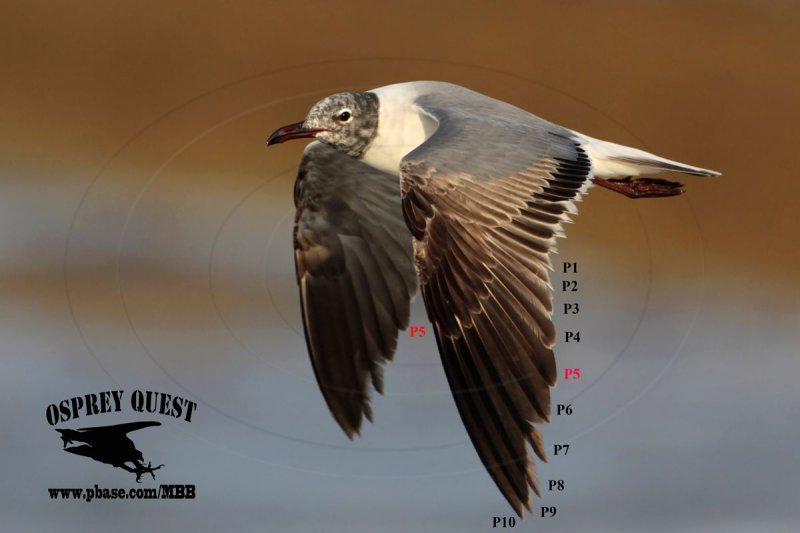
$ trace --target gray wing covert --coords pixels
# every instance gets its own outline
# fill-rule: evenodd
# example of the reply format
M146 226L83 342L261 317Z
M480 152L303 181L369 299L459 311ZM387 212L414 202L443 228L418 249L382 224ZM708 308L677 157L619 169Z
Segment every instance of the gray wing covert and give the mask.
M295 261L306 341L317 381L331 413L349 437L359 432L363 415L371 420L369 384L382 393L382 365L392 358L396 349L398 332L408 326L410 300L416 290L416 273L413 265L411 237L403 221L398 178L375 169L320 142L313 142L304 151L295 185L296 212L294 234Z

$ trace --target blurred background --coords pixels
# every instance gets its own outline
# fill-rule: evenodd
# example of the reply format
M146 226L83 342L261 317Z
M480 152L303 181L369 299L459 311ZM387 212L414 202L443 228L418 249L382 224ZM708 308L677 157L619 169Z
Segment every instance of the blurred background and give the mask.
M538 467L540 480L565 480L565 491L546 492L534 505L557 507L555 518L528 517L514 528L535 531L659 532L690 531L796 531L800 523L798 457L800 249L797 243L797 103L800 6L794 2L361 2L122 2L38 3L0 1L0 430L0 513L3 531L183 530L204 531L482 531L512 512L480 464L452 403L433 339L402 336L396 361L386 369L386 395L373 400L374 421L351 443L330 418L309 365L299 317L291 243L293 179L303 142L265 148L265 139L276 127L302 119L312 103L328 94L420 79L439 79L470 87L578 131L724 173L720 179L685 177L686 196L636 201L593 188L561 245L552 282L578 280L579 293L556 296L559 304L578 300L582 314L555 317L559 331L581 331L581 343L556 346L559 368L582 368L581 380L560 382L553 401L573 405L574 415L556 417L542 430L547 444L571 443L570 452ZM194 483L196 501L50 501L47 487L135 486L132 474L61 451L61 443L43 415L48 404L75 396L112 389L164 391L199 403L192 423L157 417L165 426L136 432L134 441L147 460L167 465L143 485ZM142 417L129 412L80 419L58 427L114 424ZM416 301L411 324L427 324L421 302ZM578 274L561 273L563 262L578 262Z

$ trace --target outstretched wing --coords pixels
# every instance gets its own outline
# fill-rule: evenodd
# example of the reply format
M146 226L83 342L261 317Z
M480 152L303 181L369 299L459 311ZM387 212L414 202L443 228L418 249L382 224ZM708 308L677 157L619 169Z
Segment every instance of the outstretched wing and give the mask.
M126 434L132 431L154 426L160 426L162 423L155 421L144 421L140 422L125 423L116 425L108 426L81 428L76 431L86 432L88 431L94 434L108 433L109 434Z
M78 446L74 446L70 448L65 448L64 451L74 454L83 456L91 458L97 458L98 454L98 449L88 445L82 445ZM97 460L100 461L99 457Z
M295 187L296 214L294 236L296 270L300 293L303 323L309 352L317 380L331 413L349 437L359 432L363 415L370 419L369 383L382 394L382 364L393 357L397 344L398 331L408 326L410 300L416 290L416 274L413 266L411 236L403 221L398 178L375 169L320 142L313 142L304 151Z
M540 432L531 424L550 421L550 389L556 382L556 366L552 350L556 338L552 316L552 292L549 284L550 254L567 216L589 184L592 168L587 156L570 137L570 132L504 103L464 90L455 101L432 90L416 100L421 110L439 122L434 135L402 159L401 170L404 215L412 233L421 292L434 329L445 371L463 422L483 464L519 516L524 506L530 510L530 486L539 495L535 466L526 444L545 462L546 456Z

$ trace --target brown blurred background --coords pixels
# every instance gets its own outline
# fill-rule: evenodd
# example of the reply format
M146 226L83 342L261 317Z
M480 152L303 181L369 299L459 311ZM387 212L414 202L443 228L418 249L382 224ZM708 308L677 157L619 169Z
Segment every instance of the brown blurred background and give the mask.
M685 178L688 194L676 199L633 202L603 190L592 190L561 248L560 261L579 261L583 316L557 319L559 329L580 328L586 340L582 346L558 346L559 365L584 367L587 380L555 389L556 401L574 401L579 413L545 428L545 440L576 442L575 457L540 467L541 477L568 479L569 490L541 502L560 508L555 520L527 520L516 527L542 531L790 531L799 524L796 455L800 248L797 244L798 169L799 4L792 2L324 2L116 2L42 3L0 1L0 348L3 352L0 394L4 482L0 483L0 510L13 531L172 528L289 531L489 530L492 516L511 514L468 443L444 382L433 342L402 339L397 363L387 370L387 397L375 399L376 421L355 444L348 442L328 416L308 364L298 316L291 251L292 183L302 143L265 149L264 140L276 127L301 119L312 103L330 93L418 79L448 80L507 101L574 130L724 173L719 179ZM48 502L45 487L130 483L118 470L59 452L60 443L41 413L51 401L115 387L163 390L199 401L197 421L141 437L168 465L160 480L198 483L199 500L171 506L142 502ZM419 302L413 320L425 322Z

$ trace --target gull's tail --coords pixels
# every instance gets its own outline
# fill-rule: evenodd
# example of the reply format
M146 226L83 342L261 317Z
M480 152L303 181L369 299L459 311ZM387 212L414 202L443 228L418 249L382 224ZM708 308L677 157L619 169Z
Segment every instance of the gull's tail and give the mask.
M603 178L635 177L644 174L650 174L668 171L703 176L720 176L718 172L681 163L654 155L638 149L596 139L580 134L576 134L576 139L592 161L594 175Z

